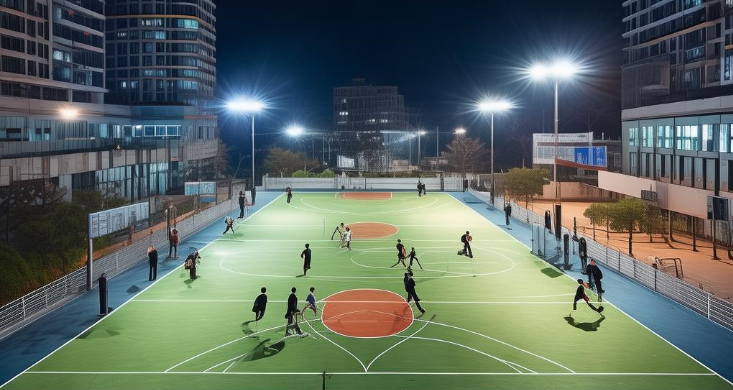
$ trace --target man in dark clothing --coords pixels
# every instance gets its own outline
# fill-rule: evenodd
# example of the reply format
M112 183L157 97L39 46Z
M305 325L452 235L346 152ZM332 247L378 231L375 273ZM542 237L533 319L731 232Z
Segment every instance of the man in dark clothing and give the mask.
M511 210L511 205L508 203L507 203L504 209L505 213L506 226L510 225L510 220L512 209Z
M413 261L417 262L417 263L421 270L423 270L423 268L420 263L418 258L417 258L415 249L413 246L409 255L410 259L410 264L409 262L408 270L411 270L413 263Z
M149 281L153 281L157 279L158 256L157 250L154 246L150 246L147 252L149 260Z
M422 193L422 184L419 180L418 182L417 187L418 192L418 196L421 197Z
M289 295L288 299L287 309L285 317L287 320L285 336L291 336L290 330L293 329L302 337L308 336L307 334L303 334L297 322L297 316L299 312L298 305L298 299L296 295L296 288L292 286L290 297Z
M396 246L397 252L397 261L393 266L392 264L391 268L396 266L397 264L402 263L403 266L406 267L405 261L404 261L406 257L406 253L404 245L401 243L401 239L398 239L397 242Z
M591 259L590 263L586 269L586 273L588 276L588 283L591 289L595 288L595 290L598 294L601 300L601 295L606 291L602 289L601 280L603 276L601 269L596 264L595 260Z
M264 315L266 309L267 301L266 288L262 286L261 290L261 294L255 299L254 305L252 310L255 314L255 321L259 321Z
M416 283L412 277L412 272L404 273L405 279L403 280L405 284L405 288L408 295L406 299L408 303L412 300L414 300L416 306L422 314L426 312L419 303L420 300L416 293L415 288Z
M253 186L251 190L251 195L252 199L251 203L252 207L255 203L256 189L254 186Z
M582 279L576 279L579 285L577 289L576 288L576 293L574 297L573 306L573 310L577 310L577 301L584 300L591 309L599 313L603 318L602 310L603 312L603 305L597 308L589 302L589 298L585 293L585 286Z
M426 185L425 183L421 183L421 190L423 195L426 195Z
M467 230L465 234L461 236L461 241L464 245L462 254L467 256L471 258L473 258L471 249L470 242L472 239L469 232Z
M305 248L302 252L300 256L304 260L303 267L303 276L306 276L307 271L312 267L310 267L311 261L311 249L309 248L309 244L305 244Z
M194 252L188 255L188 256L184 262L184 268L189 270L191 280L195 280L197 278L196 271L197 264L200 263L200 256L197 250L194 250Z
M245 208L246 198L243 192L241 190L239 193L239 198L238 198L240 210L240 214L238 218L240 219L244 218Z
M288 186L286 190L287 194L287 203L289 204L291 201L293 195L292 194L292 189L289 187Z

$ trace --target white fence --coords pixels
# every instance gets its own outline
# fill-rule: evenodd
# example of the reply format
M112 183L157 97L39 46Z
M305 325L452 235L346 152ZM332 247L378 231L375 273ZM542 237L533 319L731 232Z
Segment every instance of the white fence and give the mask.
M676 278L645 263L595 241L590 237L583 235L578 235L586 239L588 257L610 269L685 306L716 323L729 329L733 330L733 303L729 302L684 281ZM544 226L544 217L533 212L511 201L512 211L512 217L531 226L536 223ZM489 204L489 197L488 193L470 190L471 194ZM498 209L504 204L502 198L495 198L495 204Z
M0 339L6 337L60 306L86 292L86 266L85 266L1 307L0 308ZM153 245L159 248L167 248L167 230L163 229L156 232L149 238L138 241L115 252L94 261L94 286L98 284L97 280L102 273L106 273L108 278L113 278L146 258L146 250L149 245ZM181 239L185 239L238 207L238 199L234 196L233 199L220 203L188 218L178 223L177 228ZM236 188L235 194L244 188Z
M426 185L426 191L463 191L463 179L459 176L447 176L443 178L435 177L411 178L386 178L346 177L338 176L331 178L307 178L275 177L264 176L263 179L264 190L284 190L287 186L295 190L303 189L340 190L416 190L418 180Z

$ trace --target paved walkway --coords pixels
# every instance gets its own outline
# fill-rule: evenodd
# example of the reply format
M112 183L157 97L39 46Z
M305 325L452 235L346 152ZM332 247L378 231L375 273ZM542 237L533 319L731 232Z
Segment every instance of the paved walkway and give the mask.
M632 246L633 256L637 259L652 264L650 257L669 258L678 258L682 259L684 278L687 282L712 293L719 297L729 300L733 299L733 260L729 260L726 248L718 246L717 255L722 260L713 260L713 250L711 242L697 239L697 252L692 251L692 237L675 233L670 246L661 235L655 235L650 243L648 234L634 234ZM582 214L591 203L587 202L563 202L563 225L569 229L573 229L573 217L577 217L578 232L592 237L593 229L590 223ZM628 233L610 233L607 238L605 227L596 227L596 233L597 241L622 252L628 254ZM529 204L529 209L541 215L547 210L552 210L552 202L537 200ZM522 201L520 205L525 206Z

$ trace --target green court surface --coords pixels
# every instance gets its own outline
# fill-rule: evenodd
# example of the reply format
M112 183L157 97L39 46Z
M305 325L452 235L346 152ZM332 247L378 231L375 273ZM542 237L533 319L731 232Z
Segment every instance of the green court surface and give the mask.
M433 194L420 198L413 193L394 193L385 200L345 199L334 193L296 193L290 205L281 197L236 226L236 234L224 236L201 250L200 278L191 282L182 267L166 276L82 334L10 382L2 389L320 389L325 376L327 389L729 389L733 386L610 304L605 304L605 320L581 302L570 318L576 282L529 253L528 248L448 194ZM396 262L396 238L415 249L425 270L415 269L417 291L427 312L406 309L404 302L366 299L328 303L330 295L356 289L355 296L391 291L404 297L403 266L389 267ZM337 312L326 319L307 311L300 324L307 337L284 337L286 302L292 286L296 287L302 308L310 286L315 286L319 309L329 305ZM351 251L340 249L330 235L338 223L385 223L400 230L384 238L354 237ZM269 301L263 321L243 323L253 318L252 304L261 286L267 286ZM471 230L474 259L458 255L460 235ZM312 270L302 278L301 250L307 241L313 250ZM379 331L402 330L384 337L375 337ZM346 336L355 331L363 337Z

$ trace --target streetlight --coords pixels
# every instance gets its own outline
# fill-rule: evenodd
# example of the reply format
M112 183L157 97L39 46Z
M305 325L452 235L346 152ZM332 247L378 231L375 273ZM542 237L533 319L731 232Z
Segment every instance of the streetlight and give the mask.
M250 99L236 99L228 102L226 106L229 111L237 113L251 116L251 130L252 152L252 187L254 190L255 184L255 114L265 108L264 102Z
M418 168L420 167L421 157L420 149L421 147L421 136L427 133L423 130L420 130L417 132L418 136L418 143L417 160Z
M287 128L286 127L286 132L289 136L296 137L301 135L305 133L305 129L301 126L297 125L292 125Z
M464 135L466 133L466 129L461 127L457 128L456 128L453 133L456 135Z
M552 79L554 82L554 131L555 135L553 169L553 179L555 183L555 189L556 199L560 200L557 172L558 147L559 139L558 131L559 127L558 108L558 97L559 81L572 78L577 72L579 68L566 60L559 60L550 65L540 64L536 64L527 70L530 77L536 81L542 81L546 79Z
M478 103L477 108L484 114L490 114L491 136L491 186L490 199L492 206L494 203L495 190L494 167L494 113L501 113L507 111L513 107L513 105L510 101L503 99L484 99Z

